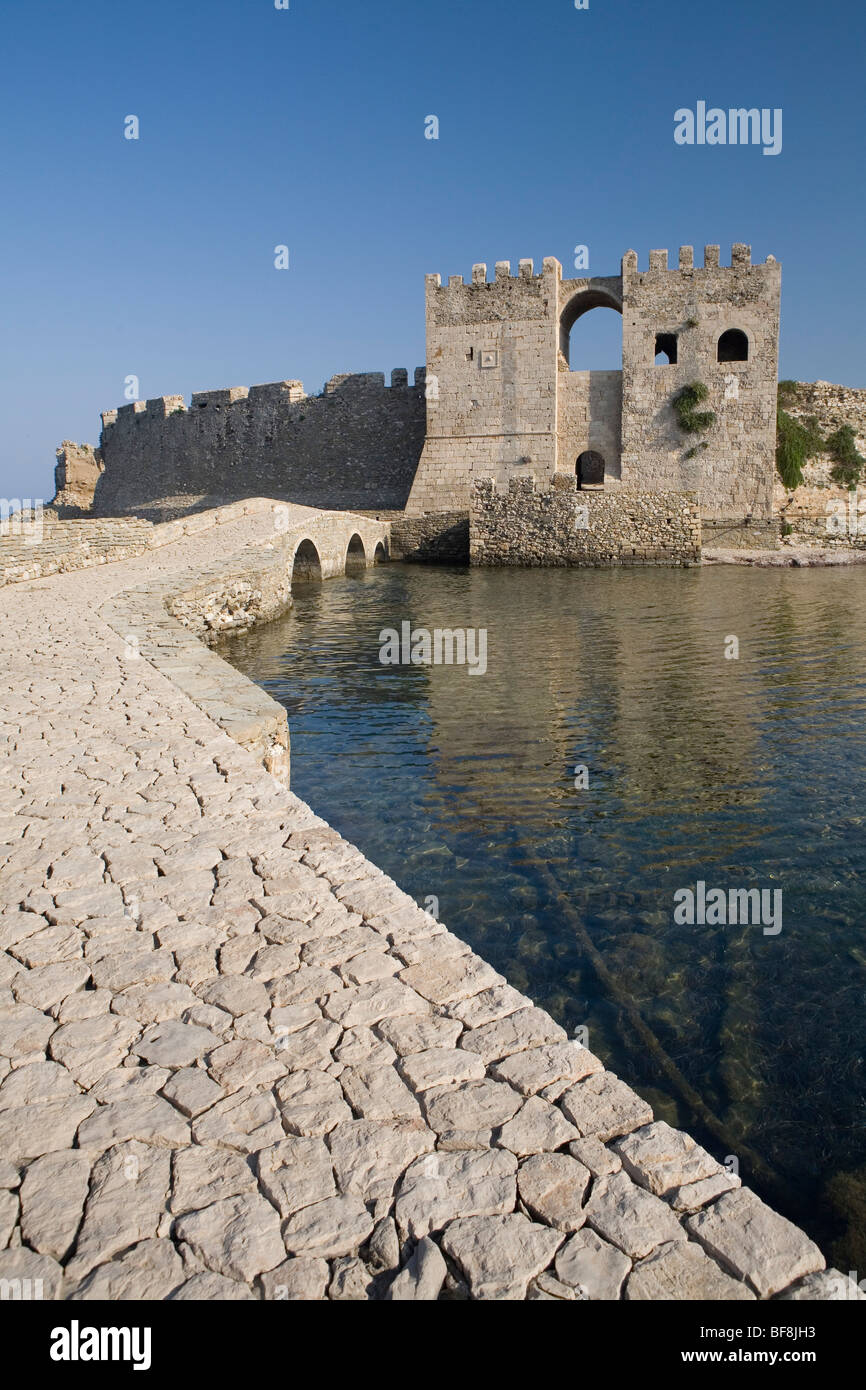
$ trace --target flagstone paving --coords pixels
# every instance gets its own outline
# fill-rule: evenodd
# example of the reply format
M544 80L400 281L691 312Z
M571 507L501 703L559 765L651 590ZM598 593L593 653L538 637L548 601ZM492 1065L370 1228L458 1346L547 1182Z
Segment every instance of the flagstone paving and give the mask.
M802 1232L772 1211L686 1136L654 1121L646 1103L412 900L267 771L254 740L242 747L213 717L221 668L229 685L239 679L214 656L198 703L149 644L151 605L139 654L131 651L116 618L192 569L204 572L266 540L272 521L264 514L243 517L122 562L0 589L0 1280L40 1280L43 1297L75 1299L718 1299L863 1297ZM164 642L195 641L173 620L165 619Z

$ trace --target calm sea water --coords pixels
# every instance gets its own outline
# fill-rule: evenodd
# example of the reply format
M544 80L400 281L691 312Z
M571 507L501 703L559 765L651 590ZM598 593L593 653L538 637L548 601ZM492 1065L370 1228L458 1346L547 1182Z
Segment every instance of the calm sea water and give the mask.
M587 1028L589 1046L654 1104L657 1116L692 1130L720 1160L737 1157L742 1178L825 1243L847 1271L863 1249L866 1202L864 873L866 869L866 570L490 571L390 565L354 578L298 587L290 616L225 646L222 652L286 706L291 724L293 789L420 902L435 898L438 917L569 1029ZM416 628L484 628L487 633L487 674L455 666L382 666L378 632L407 620ZM676 925L673 894L702 880L709 888L782 890L782 931L768 936L759 925ZM739 639L739 658L725 658L730 636ZM587 768L588 787L574 786L579 764Z

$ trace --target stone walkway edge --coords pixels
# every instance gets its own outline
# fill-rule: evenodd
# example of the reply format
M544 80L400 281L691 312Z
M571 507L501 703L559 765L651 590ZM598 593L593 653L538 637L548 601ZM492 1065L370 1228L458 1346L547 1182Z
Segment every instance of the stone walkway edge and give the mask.
M289 791L286 711L207 648L200 636L273 617L290 603L290 559L301 535L318 542L325 574L337 573L348 535L361 533L368 559L388 523L290 506L284 533L274 536L265 507L174 537L157 553L0 589L2 671L0 821L0 1275L57 1299L718 1300L863 1298L855 1283L826 1265L819 1248L684 1133L654 1119L649 1105Z

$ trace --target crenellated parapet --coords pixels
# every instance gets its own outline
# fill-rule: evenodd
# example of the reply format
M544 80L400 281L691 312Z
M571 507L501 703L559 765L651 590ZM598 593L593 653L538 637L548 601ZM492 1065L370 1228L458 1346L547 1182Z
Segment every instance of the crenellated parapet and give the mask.
M411 386L407 368L394 368L387 384L384 372L334 375L318 395L308 397L299 379L194 392L188 404L179 394L132 402L103 414L100 453L106 465L93 502L97 511L143 510L156 501L166 504L156 509L173 513L183 508L185 497L200 505L202 497L218 503L253 493L326 507L399 509L405 503L423 443L425 368L418 368Z

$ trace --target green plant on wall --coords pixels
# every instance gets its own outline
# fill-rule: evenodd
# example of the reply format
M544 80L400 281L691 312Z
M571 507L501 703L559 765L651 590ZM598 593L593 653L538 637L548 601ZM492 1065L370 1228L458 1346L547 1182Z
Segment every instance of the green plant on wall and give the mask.
M856 488L861 479L864 465L866 461L856 448L855 439L855 431L851 425L845 423L826 439L825 448L832 458L831 477L834 482L851 490Z
M803 422L790 415L782 406L795 400L798 392L798 383L788 380L779 382L778 392L776 458L777 471L786 489L793 490L803 482L803 467L807 460L825 450L828 443L821 434L816 417L810 416Z
M709 388L701 382L692 382L681 389L673 399L672 403L677 422L683 433L690 434L704 433L710 429L717 419L713 411L700 411L696 408L709 396ZM690 457L696 451L690 451Z

